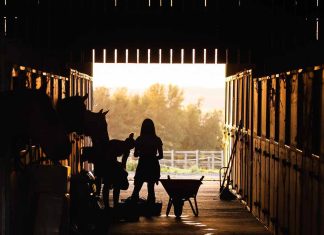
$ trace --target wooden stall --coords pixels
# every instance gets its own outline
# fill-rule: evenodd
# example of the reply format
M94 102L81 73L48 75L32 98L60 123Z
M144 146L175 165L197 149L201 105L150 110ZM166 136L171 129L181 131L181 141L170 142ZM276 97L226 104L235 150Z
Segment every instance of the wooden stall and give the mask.
M7 157L1 158L0 181L0 234L21 234L25 233L42 234L45 227L52 231L59 229L60 234L69 234L69 212L68 208L69 182L71 174L79 172L82 168L80 161L81 148L86 145L90 144L89 137L81 136L71 132L70 137L72 145L72 151L68 159L60 161L61 165L54 164L49 160L45 160L45 155L39 145L30 142L25 144L26 147L20 151L21 158L20 166L23 169L18 169L12 166L12 162ZM50 98L55 108L57 101L66 97L77 95L89 95L86 105L88 109L92 110L92 77L71 69L70 76L63 76L25 66L15 66L11 68L11 73L6 82L2 82L3 86L2 91L25 89L34 89L46 93ZM30 216L24 216L28 212Z
M247 77L241 73L228 77L226 83L226 116L225 141L227 150L225 160L231 154L230 147L234 142L232 131L238 128L237 119L243 119L243 131L239 133L238 149L235 153L235 158L231 177L232 181L232 190L261 222L276 234L320 234L324 232L321 220L323 213L323 158L324 154L323 149L324 144L323 127L324 123L323 108L324 92L323 94L324 66L307 67L261 77L252 77L252 70Z

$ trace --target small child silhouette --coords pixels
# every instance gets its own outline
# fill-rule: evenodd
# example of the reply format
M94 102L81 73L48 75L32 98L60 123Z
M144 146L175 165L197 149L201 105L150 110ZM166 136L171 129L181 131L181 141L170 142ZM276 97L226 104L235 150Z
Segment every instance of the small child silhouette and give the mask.
M109 191L111 187L113 190L113 204L115 208L119 203L120 189L124 190L128 189L129 184L127 179L128 174L126 170L126 163L130 153L130 150L134 148L135 141L133 137L135 136L132 132L127 139L123 140L113 139L108 142L107 150L106 154L107 154L106 158L108 165L105 174L104 179L103 196L105 205L108 209L109 205ZM119 162L116 158L122 155L122 162Z
M144 182L147 182L148 193L147 202L151 203L155 203L155 197L154 184L159 182L160 174L160 169L159 160L163 158L163 151L162 147L163 143L159 136L156 135L154 123L151 119L147 118L142 123L140 136L135 140L135 145L134 156L139 158L138 165L136 169L134 180L134 189L132 195L132 200L138 200L140 191Z

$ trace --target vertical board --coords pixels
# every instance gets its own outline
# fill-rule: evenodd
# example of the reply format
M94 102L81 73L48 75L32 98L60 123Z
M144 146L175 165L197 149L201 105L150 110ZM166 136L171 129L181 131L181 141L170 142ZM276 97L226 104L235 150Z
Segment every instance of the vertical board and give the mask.
M286 111L285 107L286 101L286 91L285 89L286 85L286 81L284 75L280 75L279 79L278 79L280 91L280 95L279 118L279 157L278 180L278 203L278 230L279 234L283 234L285 227L284 223L285 219L285 206L286 201L285 199L285 195L286 169L284 164L283 164L286 160L286 152L284 147L285 137L285 119Z
M261 198L261 142L260 137L255 137L254 140L254 145L253 164L254 168L253 179L254 197L253 195L253 211L256 216L260 218Z
M296 151L296 163L297 164L293 165L293 168L296 173L296 190L295 188L296 194L295 203L296 207L295 212L295 229L294 229L297 235L300 234L302 234L301 227L302 229L301 223L302 225L303 219L302 206L304 203L302 196L302 167L303 153L300 151Z
M266 134L266 121L267 123L266 116L266 111L267 105L266 107L267 95L267 80L266 78L262 78L261 82L261 86L259 90L259 92L261 92L261 104L261 110L259 110L261 117L259 120L261 120L261 125L259 124L261 128L260 132L261 134L260 165L260 198L261 216L260 218L265 224L267 219L266 212L266 189L267 185L266 178L266 167L267 169L266 160L266 154L265 156L266 148L265 138Z
M288 215L289 213L288 222L289 233L293 234L297 234L296 221L297 202L296 198L297 194L297 171L292 167L297 164L297 155L296 151L290 151L289 158L290 156L290 163L291 165L289 179L290 177L289 184L289 189L288 187L289 193L288 200L289 206L289 208Z
M323 145L324 139L324 90L324 69L322 66L322 73L321 82L322 80L321 87L321 134L321 148L320 153L321 151L319 165L320 165L319 174L320 183L319 188L319 195L320 195L318 208L319 212L319 218L324 218L324 199L322 195L324 195L324 147L324 143ZM320 234L324 234L324 223L321 221L319 221L319 226Z
M259 217L259 213L258 200L259 200L258 193L258 168L259 164L258 159L259 155L258 151L259 145L258 141L256 137L257 136L258 116L258 82L257 80L253 80L253 85L252 89L253 95L253 101L252 99L253 105L252 115L253 123L253 128L251 131L253 137L252 141L253 141L252 149L253 153L252 163L253 161L252 180L252 203L253 203L252 207L252 211L255 216Z
M271 231L275 231L276 234L278 229L277 223L278 225L278 196L279 198L278 191L278 186L279 160L278 155L279 150L278 143L274 142L270 144L270 152L271 156L270 161L270 173L271 171L270 178L270 209L269 207L270 215L270 227Z
M301 190L302 190L301 194L302 205L301 212L302 216L301 221L301 234L310 234L311 228L311 206L310 208L311 202L311 193L310 191L312 187L309 175L309 171L311 167L311 159L309 155L309 136L311 136L310 123L309 124L310 119L309 115L311 112L311 99L312 81L311 77L313 76L312 72L306 72L303 79L304 85L304 103L303 108L304 106L303 115L303 133L305 137L303 143L303 150L304 152L302 162L302 171ZM307 201L307 204L303 203Z
M310 174L309 172L312 183L312 195L311 202L312 200L311 211L311 216L312 214L311 221L311 225L312 231L311 229L311 234L315 234L313 235L319 234L320 230L319 225L321 223L319 207L320 203L319 202L321 196L320 195L320 188L319 190L320 184L320 180L319 176L320 172L320 160L319 156L313 156L311 165L312 163Z
M318 218L320 234L324 234L324 224L320 218L324 218L324 197L323 199L324 191L324 181L323 183L324 175L324 163L323 158L324 154L323 151L321 156L320 163L320 170L319 174L321 181L320 180L319 191L320 191L319 194L320 195L322 196L319 198L319 204L318 208L319 212L319 216ZM322 115L322 119L323 121L324 116ZM323 114L323 110L322 108L322 113ZM322 94L324 94L323 92Z
M253 94L253 87L252 70L251 73L247 74L246 78L247 80L247 90L246 115L246 124L248 133L246 141L246 156L248 157L247 162L248 162L247 169L247 178L248 176L247 183L248 190L247 195L248 199L247 199L249 207L252 211L253 205L253 152L254 154L253 147L253 112L254 107L253 105L254 99Z
M296 222L297 206L296 194L297 192L297 172L294 167L297 165L297 155L296 150L292 150L289 155L290 159L290 166L291 166L290 170L289 191L289 212L288 210L289 215L288 222L289 232L292 234L297 234ZM298 112L297 108L298 104L298 74L294 73L291 77L291 85L290 108L290 114L291 112L290 121L291 126L290 131L290 144L293 148L297 148L297 124Z
M277 201L277 196L276 177L277 173L276 162L276 155L275 148L276 150L275 137L275 118L277 110L276 109L276 99L280 98L276 94L276 81L275 76L271 76L271 83L270 89L268 93L269 103L268 101L270 112L269 120L270 124L270 142L269 151L270 155L269 160L269 169L270 173L269 186L270 193L269 194L269 227L271 231L275 231L276 226L277 212L277 207L276 209Z

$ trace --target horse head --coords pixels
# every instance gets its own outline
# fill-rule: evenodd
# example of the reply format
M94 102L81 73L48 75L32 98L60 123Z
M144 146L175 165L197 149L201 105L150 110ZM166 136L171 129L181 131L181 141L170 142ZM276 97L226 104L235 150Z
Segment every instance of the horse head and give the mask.
M12 149L12 145L19 139L22 141L21 146L30 144L30 140L35 144L39 144L47 157L56 160L67 159L71 150L71 144L64 128L58 117L51 100L46 94L36 90L26 90L22 91L12 91L8 92L4 95L1 95L0 102L2 112L3 121L0 126L1 134L0 148L13 153L19 149Z
M87 94L83 96L78 95L64 98L58 101L56 105L56 109L68 133L76 132L78 134L83 134L84 130L84 120L85 112L87 109L85 102L88 98L88 94Z
M104 112L102 108L99 112L93 112L88 110L85 112L84 121L84 134L91 137L93 143L95 143L104 142L109 140L108 127L108 125L106 119L106 115L109 111L110 110L105 111Z

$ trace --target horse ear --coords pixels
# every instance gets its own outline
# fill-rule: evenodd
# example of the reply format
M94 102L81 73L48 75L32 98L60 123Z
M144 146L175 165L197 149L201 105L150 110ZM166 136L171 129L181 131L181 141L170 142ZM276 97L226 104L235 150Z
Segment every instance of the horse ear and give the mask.
M89 93L85 94L82 98L83 102L88 98L88 94Z
M98 112L101 113L103 112L103 109L102 109Z
M102 113L104 114L105 115L110 111L108 110Z

